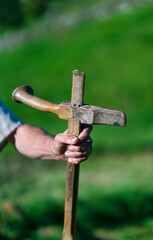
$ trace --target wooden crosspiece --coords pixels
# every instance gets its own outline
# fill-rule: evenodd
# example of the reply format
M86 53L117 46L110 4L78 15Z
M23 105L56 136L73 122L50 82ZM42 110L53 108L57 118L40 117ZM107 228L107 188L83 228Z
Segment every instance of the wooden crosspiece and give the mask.
M22 102L32 107L42 111L55 113L62 119L68 120L68 133L73 135L78 136L81 131L81 124L92 124L107 125L124 127L126 124L126 117L124 113L120 111L112 110L94 106L92 105L84 105L83 102L84 88L84 84L85 74L78 71L79 70L74 70L73 72L72 93L71 102L66 101L59 104L57 104L41 99L37 97L33 96L33 89L28 86L22 86L15 89L12 96L14 101L18 102ZM65 203L64 224L63 235L62 240L76 240L76 224L77 202L78 195L79 175L79 164L68 163L67 164L67 173L66 190Z

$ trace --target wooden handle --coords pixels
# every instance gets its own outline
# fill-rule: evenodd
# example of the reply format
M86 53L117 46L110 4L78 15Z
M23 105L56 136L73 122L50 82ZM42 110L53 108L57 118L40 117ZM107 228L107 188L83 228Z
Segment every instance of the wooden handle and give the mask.
M76 165L68 162L67 167L67 178L66 187L65 206L64 223L63 236L62 240L75 240L76 238L76 223L77 203L78 194L79 176L79 164ZM84 82L85 75L77 70L73 70L73 82L72 91L71 104L74 106L78 106L76 107L83 105ZM73 135L78 136L81 130L81 125L79 121L72 120L68 120L68 133Z
M58 114L59 109L59 105L42 99L35 96L33 96L34 92L32 88L29 86L23 85L25 86L21 86L15 89L12 95L13 100L17 102L21 103L21 102L26 104L32 107L42 111L49 112L57 113Z

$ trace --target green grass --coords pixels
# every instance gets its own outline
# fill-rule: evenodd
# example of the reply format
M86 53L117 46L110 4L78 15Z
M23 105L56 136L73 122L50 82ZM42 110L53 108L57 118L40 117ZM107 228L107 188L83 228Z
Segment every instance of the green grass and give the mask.
M140 239L145 240L152 236L153 207L152 203L153 199L152 179L153 175L152 171L153 167L152 157L152 153L138 153L140 154L118 155L107 155L93 156L86 162L81 165L79 194L77 224L78 239L96 240L104 238L117 240ZM0 235L1 239L11 239L15 240L20 239L41 239L45 240L52 239L61 239L63 220L64 205L66 170L66 163L55 161L45 161L33 160L22 158L17 153L16 158L1 157L1 161L0 180L1 184L0 199Z
M51 1L49 5L49 6L52 11L63 12L63 11L66 12L72 13L72 12L80 10L79 11L81 10L79 9L85 10L89 8L89 7L93 5L93 6L97 4L98 3L106 2L103 0L97 0L93 2L92 0L85 1L77 0L58 1L54 0L56 1Z
M11 97L12 91L18 86L24 84L30 84L34 89L36 95L54 102L58 103L64 100L70 100L72 71L76 68L86 73L85 98L85 103L96 105L108 108L123 110L127 114L128 123L126 128L117 128L105 126L95 126L93 133L95 150L135 150L143 148L152 148L153 136L152 131L153 127L152 116L152 94L153 80L152 82L153 40L152 27L153 21L152 17L153 9L151 6L148 8L143 8L129 14L114 17L108 20L99 20L83 23L71 29L63 30L57 30L53 33L47 34L10 51L0 53L1 97L5 102L23 121L39 125L56 134L57 132L62 131L67 127L67 123L59 119L52 114L43 113L23 105L18 105L12 102Z
M27 84L33 87L36 95L51 101L58 103L64 100L70 100L71 91L72 71L76 68L86 73L85 98L85 103L115 109L123 110L127 115L128 122L126 128L119 128L104 126L95 126L92 133L94 149L94 153L86 163L81 164L78 210L78 240L93 240L109 239L118 240L152 240L153 206L152 172L153 122L152 100L153 96L152 90L153 86L152 76L153 48L153 33L152 29L153 23L153 6L148 8L144 8L134 11L127 15L122 15L103 20L88 21L72 28L56 30L11 50L0 53L0 79L1 87L0 91L2 100L25 122L40 126L55 134L66 129L67 122L59 119L55 115L37 111L22 104L16 104L11 99L11 93L19 85ZM51 161L40 161L23 158L8 145L0 157L0 238L6 240L57 240L61 238L63 218L66 171L66 163Z
M153 224L153 220L151 219L147 219L143 224L139 224L134 226L129 226L123 227L117 228L119 229L109 230L109 231L105 229L98 229L95 231L95 235L101 239L101 236L105 237L103 238L109 240L109 239L126 240L151 240L153 235L153 230L152 232Z

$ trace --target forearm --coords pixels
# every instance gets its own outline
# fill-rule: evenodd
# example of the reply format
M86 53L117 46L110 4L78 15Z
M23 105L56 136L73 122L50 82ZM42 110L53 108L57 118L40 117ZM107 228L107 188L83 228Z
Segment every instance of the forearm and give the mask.
M47 159L66 160L76 164L81 162L87 159L91 153L92 149L92 141L89 135L92 129L92 126L85 126L78 138L72 135L69 135L66 130L64 133L60 133L55 136L49 134L40 128L25 124L22 124L10 135L8 140L13 143L13 144L20 153L30 158ZM67 150L67 146L69 146L68 148Z
M54 147L53 149L54 141L54 136L52 136L48 134L43 130L39 128L30 125L24 124L23 124L17 128L15 132L11 135L9 139L20 153L26 156L31 158L46 159L57 159L57 158L54 153Z

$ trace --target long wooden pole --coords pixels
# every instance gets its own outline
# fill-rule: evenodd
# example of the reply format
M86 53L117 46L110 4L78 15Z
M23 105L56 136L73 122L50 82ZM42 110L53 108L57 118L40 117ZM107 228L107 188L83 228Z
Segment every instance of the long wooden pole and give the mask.
M79 164L76 165L68 162L67 165L67 174L66 189L65 204L64 223L63 236L62 240L75 240L76 238L76 223L77 203L78 194L79 176ZM73 71L72 93L71 100L71 104L78 107L82 105L83 105L84 85L84 81L85 77L84 73L80 73L77 69ZM78 136L81 130L81 125L79 121L72 120L68 120L68 133L73 135Z

